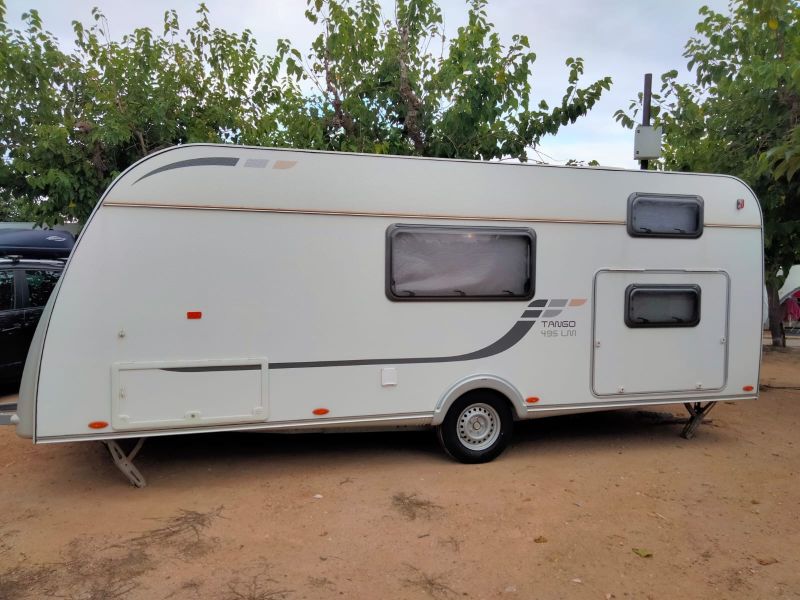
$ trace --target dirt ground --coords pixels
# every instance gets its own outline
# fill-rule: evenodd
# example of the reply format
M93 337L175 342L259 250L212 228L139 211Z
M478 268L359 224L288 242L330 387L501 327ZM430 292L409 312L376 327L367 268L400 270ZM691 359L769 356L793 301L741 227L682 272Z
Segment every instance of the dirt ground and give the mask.
M570 598L800 598L800 350L766 353L761 382L767 386L759 402L724 403L715 408L692 442L679 438L683 408L675 406L544 419L518 425L512 445L496 462L475 466L458 465L444 457L430 432L285 436L265 434L201 435L147 441L137 462L150 483L144 490L129 487L98 443L36 446L16 437L11 427L0 428L0 598L135 599L250 600L320 598Z

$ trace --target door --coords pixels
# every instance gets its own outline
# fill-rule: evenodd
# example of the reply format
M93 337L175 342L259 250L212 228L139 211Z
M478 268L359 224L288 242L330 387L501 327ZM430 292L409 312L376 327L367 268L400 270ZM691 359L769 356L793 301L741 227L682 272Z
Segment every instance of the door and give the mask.
M21 302L15 282L15 269L1 269L0 274L0 377L7 378L16 378L20 375L22 366L27 352L27 345L24 340L24 311L21 307Z
M606 270L596 274L594 290L594 317L592 379L592 392L598 396L616 396L622 398L632 395L675 393L705 393L722 389L725 384L727 369L727 347L729 279L726 273L717 271L622 271Z

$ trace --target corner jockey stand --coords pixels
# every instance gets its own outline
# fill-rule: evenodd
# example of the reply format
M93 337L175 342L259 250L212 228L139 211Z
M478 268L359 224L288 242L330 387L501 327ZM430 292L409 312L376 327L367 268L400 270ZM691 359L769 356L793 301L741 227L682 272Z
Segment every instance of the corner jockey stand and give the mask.
M106 446L115 464L132 485L138 488L142 488L146 486L146 480L137 468L132 462L144 443L145 438L139 438L130 453L126 454L116 440L107 440L103 442Z
M704 405L698 401L694 403L683 403L689 413L690 417L681 434L684 439L690 439L694 437L696 430L704 418L717 402L709 402Z

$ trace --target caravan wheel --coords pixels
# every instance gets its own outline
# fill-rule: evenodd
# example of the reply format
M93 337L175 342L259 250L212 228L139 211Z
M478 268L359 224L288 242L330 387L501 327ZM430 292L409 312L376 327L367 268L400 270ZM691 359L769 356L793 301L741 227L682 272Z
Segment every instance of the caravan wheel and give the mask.
M512 432L513 418L508 403L503 399L491 393L470 393L456 401L450 408L443 422L437 429L438 438L445 451L453 458L463 463L483 463L493 460L506 448Z

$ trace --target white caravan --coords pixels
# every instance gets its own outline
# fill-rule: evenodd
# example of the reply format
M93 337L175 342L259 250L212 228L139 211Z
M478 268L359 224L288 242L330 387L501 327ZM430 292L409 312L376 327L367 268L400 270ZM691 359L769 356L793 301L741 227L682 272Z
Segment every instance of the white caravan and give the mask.
M103 440L134 484L144 483L116 439L202 432L434 426L447 453L466 463L495 458L507 443L514 421L562 413L683 402L691 412L687 436L715 401L755 399L758 395L763 277L762 216L755 194L737 178L711 175L546 166L270 149L200 144L175 147L146 157L123 173L106 191L85 227L40 322L28 356L15 423L19 434L40 443Z

